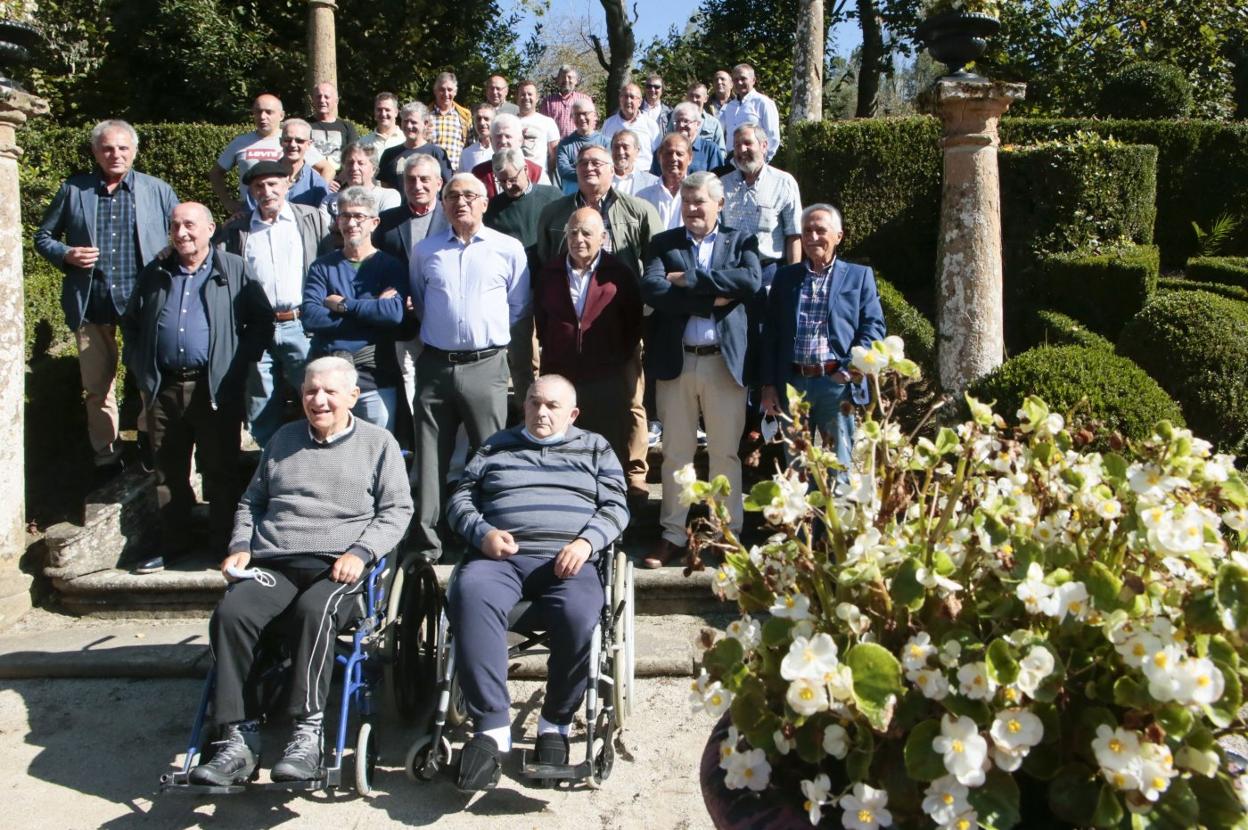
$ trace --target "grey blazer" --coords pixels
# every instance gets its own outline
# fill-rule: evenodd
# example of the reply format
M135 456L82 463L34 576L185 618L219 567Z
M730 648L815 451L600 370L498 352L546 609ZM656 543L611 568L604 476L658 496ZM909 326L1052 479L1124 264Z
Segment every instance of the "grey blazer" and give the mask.
M317 207L290 203L289 206L293 212L303 245L304 260L303 265L304 274L316 258L333 250L333 239L328 217ZM214 242L217 249L245 258L246 243L250 235L251 212L219 228Z

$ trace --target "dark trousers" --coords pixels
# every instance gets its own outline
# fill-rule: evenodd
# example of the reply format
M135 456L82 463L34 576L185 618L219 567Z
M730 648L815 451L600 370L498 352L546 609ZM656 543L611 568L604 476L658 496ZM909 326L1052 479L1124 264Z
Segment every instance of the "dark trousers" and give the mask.
M630 363L615 370L607 370L599 379L576 381L578 415L575 424L582 429L599 434L606 439L623 469L629 461L629 441L633 425L632 415L630 409L638 379L635 363Z
M275 577L276 584L269 588L252 579L231 583L210 621L210 640L217 671L213 713L219 724L258 718L262 715L260 673L268 667L257 665L256 655L262 632L276 618L290 608L292 666L288 712L298 718L324 711L332 679L336 633L358 617L356 596L366 585L364 577L350 585L328 580L329 568L279 568L260 566Z
M191 460L193 450L203 479L204 495L210 506L210 539L214 554L225 554L242 485L239 471L240 433L242 418L241 389L225 395L215 410L212 405L207 378L164 382L147 410L148 430L155 455L157 471L157 494L162 512L163 550L167 556L190 547L189 520L195 497L190 481Z
M416 380L417 388L413 409L416 422L416 467L418 474L415 485L416 521L413 532L415 550L433 562L441 557L442 545L436 527L442 517L447 478L457 433L461 424L467 432L469 459L486 439L505 426L509 373L506 348L490 357L471 363L451 364L444 354L425 348L417 360Z
M508 726L511 722L507 675L507 620L510 610L522 599L539 601L542 628L550 633L547 690L541 713L546 720L557 725L570 724L586 692L592 636L605 600L602 585L592 562L587 562L575 576L562 580L555 576L553 558L519 554L497 561L476 554L459 569L448 597L448 617L452 628L458 679L467 709L479 731Z

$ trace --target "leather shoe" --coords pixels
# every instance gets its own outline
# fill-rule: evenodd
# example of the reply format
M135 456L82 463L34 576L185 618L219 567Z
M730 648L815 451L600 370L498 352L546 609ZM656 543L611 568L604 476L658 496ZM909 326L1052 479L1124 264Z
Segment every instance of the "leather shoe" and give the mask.
M687 546L679 546L664 538L662 538L651 554L644 559L642 563L644 567L652 569L663 567L674 561L685 558L687 551Z

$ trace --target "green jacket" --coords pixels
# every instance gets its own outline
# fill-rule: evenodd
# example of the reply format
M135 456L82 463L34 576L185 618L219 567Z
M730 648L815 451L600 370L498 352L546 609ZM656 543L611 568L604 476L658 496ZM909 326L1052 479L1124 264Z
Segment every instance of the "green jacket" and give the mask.
M631 196L620 194L613 188L608 192L607 225L615 257L640 279L644 264L643 260L652 236L663 230L656 212L649 203ZM564 236L567 220L579 206L579 192L556 200L545 207L539 218L537 253L539 261L544 264L566 250Z

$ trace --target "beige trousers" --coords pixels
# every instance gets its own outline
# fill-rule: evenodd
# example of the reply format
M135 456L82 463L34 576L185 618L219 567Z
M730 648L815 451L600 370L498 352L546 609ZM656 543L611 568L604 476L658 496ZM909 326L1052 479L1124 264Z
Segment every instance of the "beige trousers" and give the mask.
M94 452L98 455L111 451L119 435L119 415L114 385L118 362L118 348L115 325L85 323L75 333L79 357L80 375L84 393L88 434Z

